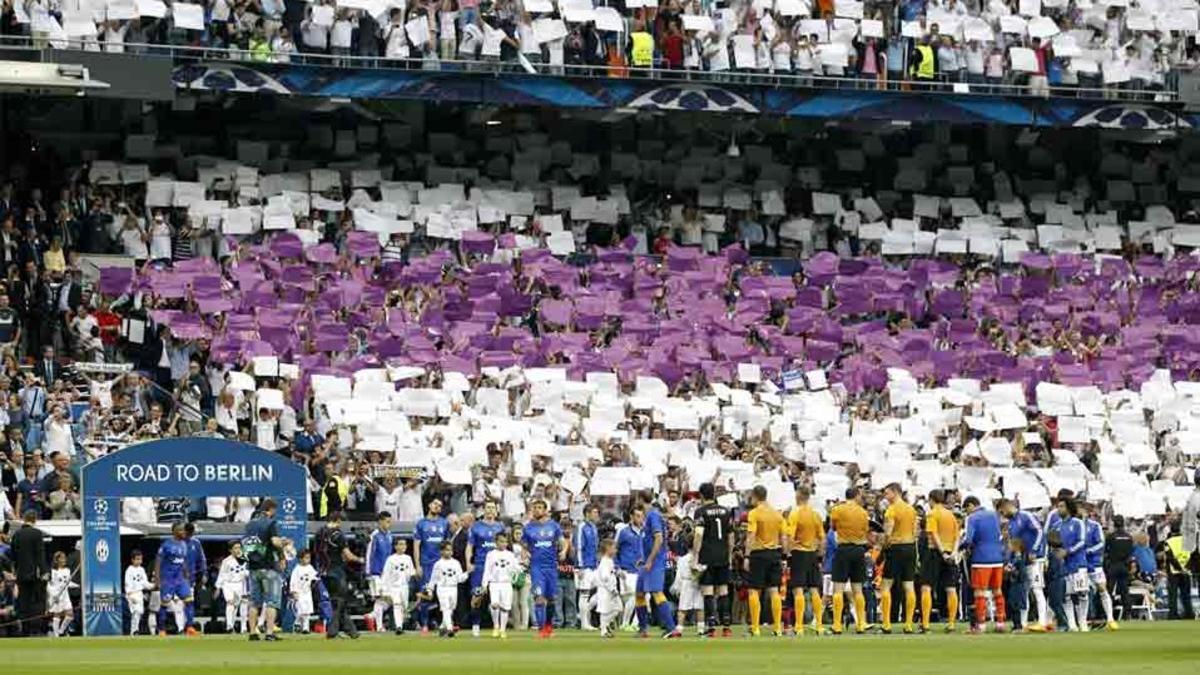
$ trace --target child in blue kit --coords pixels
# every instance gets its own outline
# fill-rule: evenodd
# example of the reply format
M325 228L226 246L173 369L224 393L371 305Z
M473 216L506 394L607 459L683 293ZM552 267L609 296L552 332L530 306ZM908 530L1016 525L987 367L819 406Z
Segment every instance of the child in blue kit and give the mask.
M1070 626L1065 609L1067 575L1064 561L1066 552L1062 544L1061 536L1057 530L1052 530L1047 533L1046 538L1048 546L1046 581L1049 605L1059 628Z
M1013 617L1014 624L1013 631L1023 630L1025 626L1021 624L1021 618L1027 610L1029 590L1027 571L1028 557L1025 552L1023 540L1017 537L1009 538L1009 547L1006 563L1006 576L1009 581L1008 596L1007 601L1009 616Z

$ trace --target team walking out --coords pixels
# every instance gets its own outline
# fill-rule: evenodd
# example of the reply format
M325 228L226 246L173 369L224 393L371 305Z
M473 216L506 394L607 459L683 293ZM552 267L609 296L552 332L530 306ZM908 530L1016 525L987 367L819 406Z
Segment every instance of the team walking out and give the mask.
M1005 498L993 503L949 490L935 490L911 502L897 483L874 494L850 487L840 502L815 505L811 488L800 486L789 508L779 511L763 486L752 488L744 505L704 483L683 517L678 506L664 513L653 491L635 492L620 519L604 519L599 504L586 505L581 521L563 526L542 499L533 500L526 523L503 523L497 502L485 502L478 517L458 525L435 498L409 539L393 535L391 515L382 512L361 556L351 553L342 536L318 538L338 543L336 555L284 547L275 559L297 630L306 633L313 618L327 620L342 595L335 582L349 565L361 567L369 610L369 627L403 634L412 616L421 632L454 638L462 624L477 638L488 624L493 638L507 638L510 627L533 627L542 638L552 636L556 607L577 606L580 628L612 639L624 630L646 638L654 626L665 639L680 638L690 622L700 638L731 637L736 624L748 626L747 635L839 635L846 631L913 634L931 631L935 618L945 632L957 632L963 594L969 631L1089 631L1094 611L1097 626L1118 629L1104 567L1114 568L1106 532L1088 504L1064 490L1043 516ZM149 575L138 551L131 556L124 591L134 633L145 616L152 633L173 612L178 632L193 632L193 587L207 566L192 531L178 525L160 548ZM215 583L224 604L226 630L256 631L256 599L248 587L254 566L244 555L244 542L232 542ZM1133 541L1117 518L1118 575L1134 564ZM346 563L332 576L329 561ZM465 552L457 545L465 529Z

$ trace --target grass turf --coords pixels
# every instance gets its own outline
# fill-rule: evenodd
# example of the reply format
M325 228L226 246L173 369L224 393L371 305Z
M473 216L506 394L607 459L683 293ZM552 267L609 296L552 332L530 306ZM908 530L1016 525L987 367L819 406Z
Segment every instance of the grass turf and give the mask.
M697 639L689 634L682 640L638 639L623 633L618 639L601 641L595 633L564 632L547 641L536 640L531 633L511 633L507 642L463 633L454 639L380 634L357 640L328 641L321 636L288 636L280 643L251 643L243 636L6 640L0 643L4 672L50 674L154 672L169 675L269 672L279 675L301 672L352 675L371 672L516 673L523 675L554 675L558 673L653 673L661 675L717 673L736 675L779 669L809 673L871 673L887 675L958 673L962 675L986 675L1140 673L1195 673L1200 660L1200 622L1158 622L1127 624L1119 631L1084 634L1008 635L842 636L838 637Z

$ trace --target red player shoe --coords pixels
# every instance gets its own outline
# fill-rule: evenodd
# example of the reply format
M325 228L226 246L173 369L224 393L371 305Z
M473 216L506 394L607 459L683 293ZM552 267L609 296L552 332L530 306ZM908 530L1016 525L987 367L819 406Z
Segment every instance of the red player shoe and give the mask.
M188 626L185 630L185 634L188 636L199 636L200 632L196 628L192 626Z
M729 627L724 627L722 631L722 636L727 638L733 636L733 630Z

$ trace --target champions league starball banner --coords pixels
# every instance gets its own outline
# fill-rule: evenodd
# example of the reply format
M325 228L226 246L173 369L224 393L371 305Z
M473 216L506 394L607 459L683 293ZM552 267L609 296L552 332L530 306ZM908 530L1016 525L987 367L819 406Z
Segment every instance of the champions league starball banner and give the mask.
M197 497L220 496L273 497L278 504L276 518L280 534L291 539L298 551L306 546L306 476L303 468L282 456L247 444L212 438L173 438L134 445L85 466L82 473L83 516L83 609L85 635L123 635L124 598L122 591L122 570L125 565L120 546L120 499L126 497ZM145 565L149 575L154 565L153 559L146 559Z

